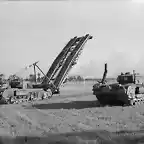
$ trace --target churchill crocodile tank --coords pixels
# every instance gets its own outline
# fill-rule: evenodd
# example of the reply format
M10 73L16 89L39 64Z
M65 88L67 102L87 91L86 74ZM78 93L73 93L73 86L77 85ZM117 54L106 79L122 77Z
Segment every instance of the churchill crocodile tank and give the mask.
M93 94L94 94L101 105L132 105L139 104L144 102L144 86L142 81L142 77L138 74L134 73L136 72L134 70L133 73L128 72L124 73L121 73L117 78L117 82L110 84L109 85L106 81L107 68L107 64L105 64L105 70L102 81L97 83L93 85L93 90L92 88Z

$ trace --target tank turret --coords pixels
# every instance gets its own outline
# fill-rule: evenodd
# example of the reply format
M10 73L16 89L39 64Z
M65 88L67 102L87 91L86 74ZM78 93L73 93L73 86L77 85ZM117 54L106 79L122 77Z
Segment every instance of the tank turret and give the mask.
M135 74L132 74L129 72L124 73L126 74L122 73L120 74L122 75L118 75L117 80L118 83L121 84L135 83Z

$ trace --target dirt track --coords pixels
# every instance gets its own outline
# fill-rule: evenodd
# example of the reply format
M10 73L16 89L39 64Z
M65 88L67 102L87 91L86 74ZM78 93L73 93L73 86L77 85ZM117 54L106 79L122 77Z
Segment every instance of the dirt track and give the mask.
M62 90L61 96L54 96L51 100L47 101L42 101L31 103L26 103L22 105L1 105L0 112L0 132L1 136L24 136L16 142L20 141L25 142L23 141L31 142L30 137L28 141L27 138L31 136L38 137L43 137L43 141L43 143L47 141L44 138L45 137L52 133L60 133L75 132L91 130L98 131L93 133L93 136L85 133L81 134L83 138L77 139L72 136L70 136L74 138L70 138L80 143L84 143L82 139L95 139L96 144L96 135L98 135L103 139L109 139L109 133L104 132L103 136L99 130L107 130L112 132L122 130L142 130L144 125L144 105L133 107L119 107L121 106L113 107L105 107L101 108L96 106L95 96L91 95L91 85L87 84L86 88L83 85L67 86L64 88ZM8 141L7 143L13 143L13 141ZM58 140L55 135L54 140ZM36 138L33 140L36 141ZM64 144L64 141L61 143Z

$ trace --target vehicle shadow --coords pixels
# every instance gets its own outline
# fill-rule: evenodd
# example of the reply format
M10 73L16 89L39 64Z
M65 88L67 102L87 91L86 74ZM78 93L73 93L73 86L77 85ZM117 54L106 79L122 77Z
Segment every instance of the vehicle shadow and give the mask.
M1 136L0 139L0 144L29 144L33 143L38 144L90 144L88 143L95 144L102 144L100 143L107 144L140 144L144 143L144 131L126 132L125 131L118 133L114 133L102 130L95 130L91 131L75 132L56 134L46 134L48 135L44 137L32 136L17 136L12 138L12 137Z
M104 107L108 106L109 107L118 106L122 106L124 105L116 104L102 105L98 104L100 103L96 100L92 101L78 101L64 102L54 103L38 104L33 104L31 108L31 106L29 107L26 106L25 108L27 109L31 109L33 107L39 109L80 109L89 108Z
M40 109L81 109L88 108L97 107L98 105L97 101L71 101L73 102L68 102L66 103L62 102L58 103L54 103L40 104L34 104L33 107Z

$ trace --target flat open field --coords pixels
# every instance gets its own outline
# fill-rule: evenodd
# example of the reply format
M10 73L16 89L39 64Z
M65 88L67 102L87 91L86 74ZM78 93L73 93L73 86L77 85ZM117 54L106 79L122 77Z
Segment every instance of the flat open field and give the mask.
M92 87L93 83L75 83L70 83L62 87L60 96L53 96L51 100L39 101L31 103L24 103L20 105L1 105L0 112L0 133L2 137L0 143L4 143L8 144L11 143L15 144L20 143L22 144L27 143L44 143L42 144L53 143L53 144L57 141L59 141L59 144L64 144L68 143L73 144L79 143L80 144L86 143L92 144L97 143L102 139L104 144L123 143L121 144L128 143L134 144L139 143L144 143L144 138L142 138L143 133L144 121L144 105L141 105L133 107L122 107L118 106L110 107L96 107L96 98L92 94ZM130 136L126 136L126 134L121 137L117 134L118 135L102 130L107 130L111 132L122 130L137 130L140 132L133 132ZM4 136L12 136L14 139L9 139ZM64 133L60 135L56 135L56 134ZM84 131L90 131L88 132L82 132ZM74 133L67 133L72 132Z

